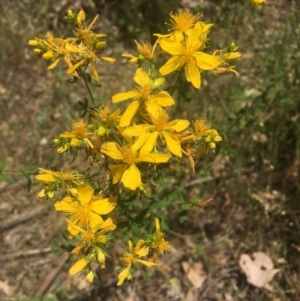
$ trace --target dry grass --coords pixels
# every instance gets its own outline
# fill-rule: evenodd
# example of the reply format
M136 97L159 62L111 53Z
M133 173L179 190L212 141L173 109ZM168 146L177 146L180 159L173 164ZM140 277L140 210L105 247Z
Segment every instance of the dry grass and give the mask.
M89 287L80 275L71 278L66 275L70 264L60 247L63 243L64 220L54 211L50 203L42 203L35 198L39 186L33 185L29 193L26 188L27 184L19 172L20 166L43 166L60 168L67 158L57 156L51 145L52 137L70 127L70 119L77 117L77 102L84 97L81 87L75 88L66 83L63 69L51 73L45 71L45 63L32 58L31 50L26 45L28 40L49 30L59 33L65 29L66 24L61 22L67 8L79 9L81 1L20 1L0 1L0 60L1 64L0 85L0 133L0 159L6 161L6 170L12 178L13 183L0 182L0 229L1 233L0 256L0 300L46 300L51 301L78 300L218 300L262 300L300 300L299 274L300 270L300 252L293 246L300 245L299 166L300 159L299 122L300 111L299 102L299 23L300 7L297 1L277 0L258 11L249 8L248 1L207 1L199 0L205 20L217 23L210 41L221 48L233 37L237 41L243 56L238 66L240 77L226 76L220 77L208 76L200 93L190 92L197 102L192 107L182 102L174 113L183 112L193 118L201 116L209 118L222 132L225 141L216 154L210 154L201 162L195 175L186 174L172 180L174 187L169 187L171 181L159 183L169 189L181 187L183 195L187 200L196 195L204 199L214 198L210 207L188 213L188 219L182 224L178 224L178 207L170 209L170 230L167 234L176 251L163 257L162 268L149 271L139 270L134 275L134 280L116 288L118 265L116 258L123 246L121 242L113 247L107 269L99 272L99 281ZM248 284L238 266L239 254L264 250L281 270L272 282L273 291L256 288ZM108 96L126 89L135 70L120 59L118 64L103 71L102 83ZM182 268L183 260L202 264L207 277L201 288L194 290ZM125 49L119 38L118 28L104 14L99 27L113 30L107 41L115 47L110 55L118 57ZM90 16L94 15L96 7L91 0L82 2ZM184 6L193 6L197 1L182 1ZM55 273L54 281L49 283L50 273ZM101 89L98 96L104 95Z

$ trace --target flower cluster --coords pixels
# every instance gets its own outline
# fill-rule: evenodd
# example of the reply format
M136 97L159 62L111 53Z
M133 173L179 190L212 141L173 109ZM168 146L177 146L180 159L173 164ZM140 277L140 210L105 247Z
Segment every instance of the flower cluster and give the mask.
M36 38L29 41L29 45L34 46L34 54L50 62L48 69L52 69L56 67L60 60L63 59L68 67L67 73L79 78L87 68L89 66L91 67L92 73L95 80L99 83L99 77L95 66L103 61L114 63L116 59L100 55L107 44L102 39L107 35L103 34L96 34L91 29L94 24L97 21L98 17L97 15L87 27L85 21L85 14L82 9L77 15L73 11L69 10L66 17L69 20L75 25L75 36L66 39L56 38L50 33L46 34L45 38Z
M218 74L226 72L238 73L228 62L240 57L236 44L232 42L227 51L217 50L210 54L205 52L210 30L213 25L199 21L200 16L187 12L171 13L171 31L167 34L155 34L157 39L153 46L147 42L141 44L136 41L137 54L122 54L129 59L129 64L136 64L137 68L133 80L137 85L131 90L114 94L111 99L114 105L125 100L128 104L124 111L109 105L94 106L89 109L90 115L88 121L81 119L73 122L71 131L65 131L53 140L58 153L72 153L76 156L83 152L85 160L89 160L90 166L87 172L81 174L74 170L62 171L55 171L40 169L41 174L36 176L36 180L46 185L37 197L51 199L64 195L54 203L55 210L65 212L69 237L78 243L70 254L80 257L69 271L71 275L83 270L90 283L95 277L94 265L105 268L105 259L108 255L109 242L120 227L118 222L124 220L120 207L126 195L132 195L136 198L148 196L155 191L156 186L154 180L157 174L171 170L174 164L181 165L188 163L194 172L196 160L210 149L215 150L217 144L222 138L206 119L200 118L194 122L184 119L172 119L168 109L176 104L173 93L180 88L180 83L184 81L190 83L198 90L201 86L201 77L208 71ZM55 38L49 33L44 37L28 41L30 45L35 47L34 53L50 62L48 69L53 69L62 57L68 66L67 73L86 81L85 71L90 65L95 82L100 82L95 64L104 60L110 62L115 60L100 55L106 44L102 39L105 35L94 33L91 29L97 17L87 26L85 22L85 15L82 10L77 14L69 10L66 17L75 24L74 36L65 39ZM131 278L131 268L137 264L143 264L149 267L157 265L159 255L170 250L170 243L164 239L164 234L160 229L160 221L155 217L155 232L145 237L135 237L128 242L129 249L119 258L123 267L120 271L118 285ZM158 56L171 55L160 67ZM98 171L92 175L89 171L92 166ZM172 85L172 75L176 77Z

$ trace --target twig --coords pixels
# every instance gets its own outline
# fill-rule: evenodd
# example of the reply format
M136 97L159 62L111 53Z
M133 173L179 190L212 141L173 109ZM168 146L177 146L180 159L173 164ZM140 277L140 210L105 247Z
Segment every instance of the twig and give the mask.
M6 192L10 190L17 190L22 186L24 186L25 187L27 182L24 180L22 180L17 182L11 183L7 183L1 188L0 189L0 193L2 193Z
M185 187L189 187L202 183L212 181L218 178L217 176L213 177L212 176L208 176L203 178L193 180L185 184Z
M41 215L48 209L48 206L43 206L41 205L29 211L26 211L18 215L10 217L6 220L1 223L0 226L0 231L3 230L13 227L19 224L27 221L33 218L34 217Z
M4 261L13 259L22 257L26 257L31 256L43 254L50 253L52 249L51 247L46 247L48 248L40 249L34 249L26 251L22 251L10 254L0 256L0 261Z
M300 252L300 246L295 245L295 244L290 245L295 249Z
M237 267L233 267L228 269L218 277L209 282L208 284L204 289L199 295L199 300L203 300L200 298L203 298L211 287L213 285L219 281L227 275L231 273L230 272L234 271L238 271L240 269Z
M44 295L48 290L57 277L60 272L64 266L69 257L69 253L63 253L57 261L56 263L56 267L51 270L43 281L39 288L35 294L34 297L38 297Z

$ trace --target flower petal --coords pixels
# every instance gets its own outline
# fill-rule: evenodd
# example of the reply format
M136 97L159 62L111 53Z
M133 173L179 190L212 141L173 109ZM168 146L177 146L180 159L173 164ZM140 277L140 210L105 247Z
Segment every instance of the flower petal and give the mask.
M112 101L113 103L117 103L128 99L135 98L140 96L140 92L135 90L131 90L131 91L120 93L118 93L112 96Z
M181 158L182 157L181 146L179 139L175 136L165 131L162 134L164 137L166 141L167 146L170 152L175 155Z
M87 259L83 258L79 260L70 268L69 273L69 275L73 275L81 271L86 267L89 262Z
M185 74L187 81L192 83L195 88L199 89L201 84L201 81L199 68L198 68L196 59L192 57L190 57L185 67Z
M91 213L90 215L89 222L90 228L93 229L97 227L103 223L103 220L101 216L95 213Z
M164 77L160 77L160 78L155 79L154 83L152 84L152 88L155 89L164 84L165 80L165 79Z
M60 58L58 58L58 59L54 61L51 65L49 65L47 69L50 69L48 70L55 68L59 62L60 60Z
M41 175L37 175L36 174L35 179L38 181L45 184L49 184L49 183L57 181L56 180L56 178L51 174L39 174Z
M124 158L124 157L119 145L115 142L108 142L103 144L100 151L110 157L115 160L123 160Z
M150 115L151 116L159 116L163 110L160 105L159 106L156 102L152 101L154 102L147 102L146 105L146 110Z
M166 91L162 91L158 93L157 94L152 96L150 102L155 102L161 106L164 107L171 106L175 104L175 102L171 95Z
M81 61L80 61L74 65L71 66L67 71L68 74L74 74L75 70L79 67L84 63L84 60L83 60Z
M115 229L117 227L112 218L107 218L99 227L99 229L105 229L102 231L108 230L110 231Z
M168 162L168 161L171 157L171 155L169 154L142 154L144 155L140 155L136 160L136 162L146 162L158 164L160 163L164 163Z
M136 166L135 164L131 164L127 170L124 173L121 180L125 187L131 189L131 190L135 190L140 187L141 183L141 175L139 170Z
M115 207L117 202L117 197L113 196L110 197L105 199L94 201L91 205L91 209L96 213L102 215L110 213Z
M142 68L138 68L136 71L134 78L134 81L139 84L140 87L142 87L149 84L150 80L150 79L148 75Z
M116 59L116 58L107 57L103 56L101 56L101 60L103 60L111 63L115 63Z
M147 266L147 267L151 267L159 265L158 264L153 262L141 260L140 259L136 259L135 261Z
M140 156L144 156L142 155L147 154L151 153L154 148L156 144L158 135L159 133L155 131L155 132L150 133L146 142L142 148L141 148L140 152Z
M125 127L129 125L132 119L135 115L140 105L140 101L138 100L133 100L130 105L129 105L124 113L121 118L119 123L121 127Z
M87 204L92 198L94 194L94 189L90 186L86 184L80 184L79 183L77 192L78 194L78 200L80 201L81 205Z
M177 131L175 132L180 132L184 130L189 126L190 122L187 120L182 120L176 119L178 120L174 120L167 124L166 129L171 129Z
M132 137L133 136L139 136L139 135L142 131L149 130L147 129L153 127L152 125L144 124L139 124L141 125L137 125L129 127L128 127L125 129L124 129L123 133L128 136Z
M56 211L63 211L73 213L71 212L76 212L81 208L78 204L78 203L74 201L71 197L67 196L60 201L56 202L54 205Z
M130 265L126 267L119 273L118 280L119 278L117 285L118 286L122 285L125 280L127 279L131 279L131 275L130 271L131 265Z
M182 68L184 65L186 61L185 57L183 56L172 56L159 70L160 74L162 75L166 75L175 71Z
M174 56L182 54L183 48L181 42L175 40L167 39L161 39L159 42L159 44L164 51Z
M210 70L214 69L220 65L221 63L220 59L212 55L207 54L202 52L195 52L193 55L197 62L198 67L204 70Z
M113 179L112 183L114 184L118 183L121 179L125 171L128 167L128 165L126 164L119 164L117 165L113 165L109 167L113 177Z
M137 140L135 142L132 146L132 148L131 148L134 154L136 155L137 151L144 145L147 140L149 136L149 132L147 131L141 131L139 135L138 136Z

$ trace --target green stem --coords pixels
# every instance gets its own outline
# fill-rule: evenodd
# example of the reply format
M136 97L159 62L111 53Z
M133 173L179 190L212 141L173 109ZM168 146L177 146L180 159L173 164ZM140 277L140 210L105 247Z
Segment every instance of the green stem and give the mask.
M79 73L81 78L83 78L85 85L90 96L93 106L95 107L95 103L94 98L91 91L87 81L85 77L85 72L88 66L86 66L83 71L82 68L79 68L78 73Z
M179 80L180 77L182 73L182 71L179 71L177 74L176 80L175 83L172 88L170 92L171 97L175 91L178 87L177 87Z
M83 75L84 82L90 96L93 106L95 107L95 105L94 98L92 94L89 86L84 76Z

